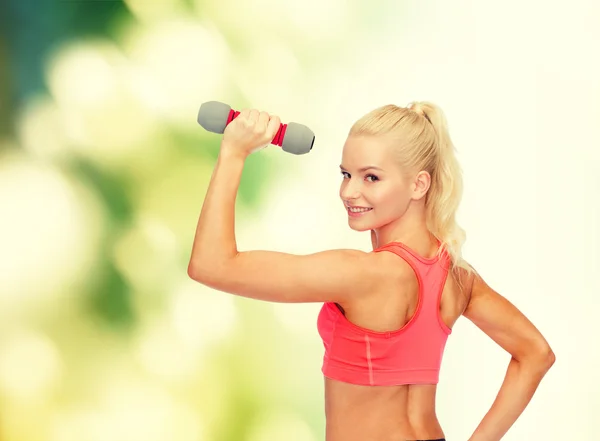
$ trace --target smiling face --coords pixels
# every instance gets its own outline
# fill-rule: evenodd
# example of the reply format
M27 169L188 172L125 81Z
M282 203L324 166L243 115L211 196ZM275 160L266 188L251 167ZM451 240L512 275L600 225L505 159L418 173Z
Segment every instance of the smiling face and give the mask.
M340 197L348 213L349 225L353 230L362 231L379 228L400 218L407 211L414 194L410 187L408 179L403 175L393 156L392 142L381 136L349 136L343 148L341 170L343 177L340 189ZM368 208L366 212L352 213L347 206Z

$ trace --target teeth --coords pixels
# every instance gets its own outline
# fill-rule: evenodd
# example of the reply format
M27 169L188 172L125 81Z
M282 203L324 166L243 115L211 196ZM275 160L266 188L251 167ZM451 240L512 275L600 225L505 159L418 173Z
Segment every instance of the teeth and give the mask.
M363 212L371 210L371 208L354 208L348 207L349 211L354 212Z

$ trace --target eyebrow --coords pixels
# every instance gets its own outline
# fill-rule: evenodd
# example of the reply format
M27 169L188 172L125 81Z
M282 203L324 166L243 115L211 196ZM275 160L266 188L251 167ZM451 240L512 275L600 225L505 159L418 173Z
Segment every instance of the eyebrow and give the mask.
M382 171L384 171L384 170L378 167L374 166L365 166L367 167L363 167L358 170L359 172L363 172L370 169L374 169ZM346 171L348 170L341 165L340 164L340 169Z

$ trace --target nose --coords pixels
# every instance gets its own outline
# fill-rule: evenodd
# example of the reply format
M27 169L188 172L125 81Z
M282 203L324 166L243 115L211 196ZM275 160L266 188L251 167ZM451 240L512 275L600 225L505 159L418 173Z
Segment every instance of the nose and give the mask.
M360 195L357 184L353 184L351 181L347 181L342 184L342 189L341 187L340 195L343 200L349 201L359 199Z

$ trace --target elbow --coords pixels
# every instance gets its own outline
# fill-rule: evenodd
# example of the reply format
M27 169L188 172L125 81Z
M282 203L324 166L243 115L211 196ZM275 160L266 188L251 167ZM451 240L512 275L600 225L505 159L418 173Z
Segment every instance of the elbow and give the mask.
M554 364L556 360L556 357L554 352L549 345L545 344L541 346L531 350L527 356L518 361L523 362L533 367L536 371L540 371L544 373L548 371Z
M540 364L548 370L555 362L556 358L555 354L549 345L546 343L537 351L539 352L537 356Z
M552 349L548 346L546 351L544 352L543 357L544 362L548 369L553 366L556 360L556 358L555 354Z
M188 265L187 271L188 277L189 277L193 280L197 281L198 279L198 273L196 268L191 261Z
M227 280L226 275L230 273L230 266L225 262L210 262L196 260L192 259L188 265L187 272L188 276L193 280L209 287L219 289L223 286L224 281Z
M237 253L232 256L223 257L211 256L203 256L201 257L192 253L188 264L187 273L191 279L206 285L223 279L225 275L229 274L233 272L233 262L239 253Z
M198 262L191 260L188 265L187 272L188 276L193 280L201 283L205 278L206 269L205 266Z

